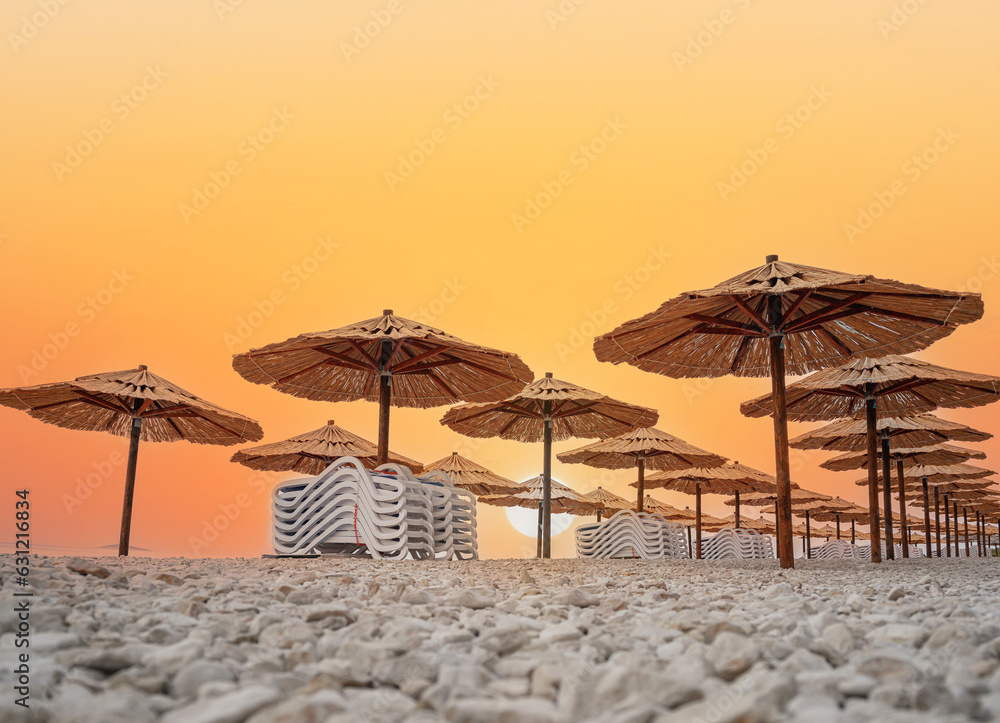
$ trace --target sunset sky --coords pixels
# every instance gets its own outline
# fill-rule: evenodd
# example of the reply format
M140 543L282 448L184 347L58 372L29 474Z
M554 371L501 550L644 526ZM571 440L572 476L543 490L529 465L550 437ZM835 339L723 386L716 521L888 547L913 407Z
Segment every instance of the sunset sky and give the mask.
M741 417L738 403L770 390L767 379L675 380L595 361L592 338L684 291L712 286L777 254L792 262L983 294L987 314L918 356L934 363L995 375L1000 328L997 169L1000 165L1000 5L982 0L801 2L790 0L436 2L432 3L198 0L164 2L8 0L0 7L0 160L1 388L57 381L140 365L215 403L259 420L270 443L331 420L374 441L378 407L369 403L331 404L301 400L243 380L231 367L232 353L375 316L386 308L477 343L518 353L531 368L660 411L659 429L773 474L772 422ZM269 551L270 490L279 480L228 462L235 449L179 443L140 446L131 544L160 554L254 557ZM15 410L0 408L1 543L13 540L13 490L30 487L35 545L88 549L118 542L127 440L44 425ZM541 473L542 446L464 438L440 425L442 409L393 409L391 447L425 463L457 450L506 477L521 480ZM792 452L793 479L802 486L864 502L855 474L819 470L824 455ZM502 509L479 506L482 556L532 556L535 542L511 529ZM627 497L634 474L554 463L554 476L581 492L601 484ZM942 415L999 434L1000 409L985 408ZM250 501L215 539L204 541L205 526L244 493ZM573 555L572 533L553 538L553 555ZM102 479L86 499L75 491L90 472ZM706 512L729 514L720 497L706 497ZM659 493L671 505L693 505L693 497ZM981 445L996 465L1000 441ZM557 453L588 443L573 439L556 445Z

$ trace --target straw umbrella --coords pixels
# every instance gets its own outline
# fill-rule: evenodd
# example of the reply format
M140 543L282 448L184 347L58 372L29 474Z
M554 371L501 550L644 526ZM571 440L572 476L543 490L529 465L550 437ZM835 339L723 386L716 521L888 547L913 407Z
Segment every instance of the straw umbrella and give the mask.
M539 518L547 502L551 512L556 514L565 513L576 515L590 515L602 508L600 504L588 499L581 494L554 480L544 478L543 474L518 485L513 489L497 494L480 496L479 501L492 505L509 507L516 506L539 510ZM537 555L540 559L543 555L542 527L540 518L537 539Z
M878 547L877 449L878 443L876 403L879 415L888 417L932 411L940 407L976 407L1000 400L1000 377L991 376L950 369L907 357L892 355L876 359L868 358L852 361L842 366L823 370L789 386L785 395L789 418L801 421L820 421L864 415L867 423L869 498L873 539L873 563L881 560ZM892 526L889 437L881 439L883 464L886 548L889 559L894 558ZM773 414L774 402L769 394L741 404L741 412L747 416L758 417Z
M785 373L802 374L839 363L853 355L877 356L915 352L950 334L959 325L979 320L984 312L979 295L941 291L863 275L849 274L782 262L772 254L763 265L706 290L687 292L664 303L656 311L626 323L595 340L594 351L600 361L631 364L643 370L677 378L735 376L771 377L772 389L777 483L780 490L778 532L791 527L787 418L785 411ZM794 566L791 540L778 545L782 567Z
M233 356L233 368L249 381L272 386L279 391L312 400L342 402L363 400L379 403L378 464L388 461L389 406L427 408L463 402L484 402L503 398L515 392L532 379L532 373L517 355L470 343L435 328L394 315L392 310L385 310L381 316L329 331L309 333Z
M592 438L618 436L636 428L653 426L659 416L655 410L618 401L579 386L553 378L550 372L544 377L526 386L516 394L498 402L459 405L447 411L440 423L462 434L472 437L498 437L525 442L544 442L543 459L544 501L542 515L542 536L543 558L550 556L550 512L548 482L551 478L551 442L574 437Z
M718 467L727 462L725 458L698 448L680 439L654 428L640 428L611 439L602 440L577 449L558 454L556 458L565 463L580 463L599 468L614 469L638 467L636 510L641 512L644 495L644 477L646 469L661 470L675 470L696 467Z
M976 479L964 479L941 475L930 478L922 478L923 495L911 494L910 502L924 508L925 530L929 531L930 527L928 521L931 504L927 492L928 485L934 489L933 502L935 523L934 524L937 553L941 558L941 513L943 496L945 550L948 557L951 557L951 521L954 520L956 537L958 532L957 523L957 507L953 517L949 518L949 503L977 490L988 488L991 483ZM927 549L928 557L932 556L929 543Z
M822 511L826 509L826 505L832 500L828 496L827 498L802 501L792 503L792 508L793 514L805 517L805 525L807 542L806 545L806 557L811 560L811 535L809 534L811 522L810 514L813 509Z
M823 522L835 521L836 525L836 539L841 540L840 523L851 521L852 545L855 541L855 523L860 522L865 525L870 519L868 510L860 506L838 497L836 497L815 508L811 512L813 519Z
M456 486L469 491L478 496L482 495L502 493L518 487L517 483L499 475L454 451L452 454L428 465L426 470L439 470L447 473L452 483Z
M650 488L658 488L695 495L697 552L697 557L701 558L701 536L702 522L701 518L702 494L716 494L729 495L733 494L738 502L740 492L750 492L774 490L775 484L772 477L735 461L721 466L714 467L685 469L655 473L646 481ZM738 519L739 509L737 505L736 517L738 529Z
M877 419L877 432L880 439L889 438L894 446L906 449L925 447L951 440L970 442L980 442L990 439L993 435L958 423L943 419L932 414L921 414L899 417L886 417ZM852 451L866 450L868 437L866 420L842 419L831 423L790 440L790 447L809 450ZM930 539L929 487L925 480L923 485L925 528L925 537ZM931 555L929 542L926 554Z
M960 463L973 458L985 458L985 453L945 444L937 444L928 447L906 448L897 447L892 449L892 455L896 463L899 502L901 519L906 514L904 489L905 485L904 464L919 465L947 465ZM867 455L856 453L846 453L821 463L821 467L836 471L865 468L868 463ZM908 542L905 538L909 531L903 528L904 537L902 551L904 558L909 558ZM929 515L926 521L925 532L929 531Z
M82 376L71 381L0 390L0 404L27 412L35 419L69 429L106 432L130 438L119 548L120 557L128 554L138 448L140 439L154 442L183 440L203 444L231 445L261 439L264 432L256 421L212 404L149 371L144 364L135 369Z
M663 516L666 520L680 522L686 527L687 535L689 559L693 556L692 535L692 524L695 520L695 513L689 509L681 510L654 498L650 495L646 493L643 503L643 509L647 512Z
M324 427L297 435L282 441L239 450L232 456L231 461L262 471L291 471L312 475L319 474L338 458L348 456L356 458L369 468L377 467L377 447L367 440L335 424L334 420L329 420ZM406 466L415 472L423 470L420 463L390 451L388 461Z
M611 510L618 511L632 508L631 504L624 498L605 490L602 486L598 486L595 490L583 494L584 497L601 506L597 511L597 522L601 521L602 511L607 511Z

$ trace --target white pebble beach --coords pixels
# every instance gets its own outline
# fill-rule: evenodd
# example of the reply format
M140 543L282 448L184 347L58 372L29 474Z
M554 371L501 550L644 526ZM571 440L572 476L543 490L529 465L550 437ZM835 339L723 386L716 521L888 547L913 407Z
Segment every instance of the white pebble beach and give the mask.
M800 561L794 570L780 570L776 561L498 560L451 562L338 559L39 558L33 567L30 651L31 709L15 706L10 696L14 666L4 666L2 720L71 723L267 723L375 721L537 722L602 721L624 723L687 721L986 721L1000 716L1000 559L913 560L884 564ZM2 558L0 646L6 659L16 655L15 581L12 557Z

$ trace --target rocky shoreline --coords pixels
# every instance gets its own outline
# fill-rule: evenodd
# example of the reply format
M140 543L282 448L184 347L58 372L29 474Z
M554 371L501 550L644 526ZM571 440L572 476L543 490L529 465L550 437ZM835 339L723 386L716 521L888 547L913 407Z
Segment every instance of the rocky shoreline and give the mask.
M891 564L801 561L795 570L781 571L773 561L674 561L494 560L467 562L255 559L33 558L30 627L30 710L14 703L17 619L13 556L0 557L1 720L71 723L265 723L375 721L535 722L588 720L627 723L686 721L947 721L1000 719L1000 559L912 560Z

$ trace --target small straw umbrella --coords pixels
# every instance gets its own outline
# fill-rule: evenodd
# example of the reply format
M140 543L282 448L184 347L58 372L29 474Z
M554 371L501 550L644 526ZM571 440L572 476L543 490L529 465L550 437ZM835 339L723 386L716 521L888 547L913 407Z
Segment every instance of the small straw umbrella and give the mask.
M212 404L149 371L144 364L134 369L78 377L74 381L0 390L0 404L24 411L36 419L69 429L106 432L130 438L119 547L119 556L128 555L138 448L140 439L153 442L186 440L194 443L228 445L260 440L264 433L256 421Z
M791 528L789 455L785 398L785 373L799 375L841 363L852 355L877 356L915 352L950 334L958 325L976 321L984 315L980 295L941 291L865 275L849 274L783 262L771 254L762 265L705 290L684 293L662 304L656 311L626 323L595 340L594 350L599 362L628 363L643 370L677 378L733 376L771 377L778 501L779 555L782 567L794 567L791 539L782 542L781 531Z
M899 417L878 418L877 431L880 439L889 438L894 446L908 449L940 444L948 440L979 442L990 439L993 435L958 423L943 419L932 414L922 414ZM858 451L866 450L868 437L866 420L844 419L827 424L820 428L799 436L790 441L790 446L805 450ZM925 481L923 485L924 501L925 537L930 539L929 488ZM926 555L931 556L931 549L928 541Z
M877 453L878 449L877 417L929 412L940 407L976 407L1000 400L1000 377L991 376L950 369L907 357L891 355L886 357L858 359L839 367L822 370L787 387L786 397L788 418L803 421L819 421L864 415L867 424L869 497L873 540L872 562L882 561L878 541ZM882 437L883 488L886 547L888 559L894 559L892 524L889 437ZM769 394L741 404L741 411L745 416L758 417L773 414L774 403Z
M924 507L925 531L930 531L929 518L931 503L927 490L929 486L933 488L934 527L938 557L941 558L941 512L943 506L944 516L944 529L945 549L947 556L951 557L951 522L954 520L956 536L958 531L957 526L957 508L950 520L949 503L971 492L988 488L990 483L979 479L952 478L945 475L931 478L922 478L923 495L918 496L913 493L910 500L913 504ZM927 548L927 556L932 556L929 542ZM924 536L929 539L929 534Z
M643 503L643 509L647 512L663 516L666 520L671 521L681 522L687 530L688 553L690 559L693 555L692 536L692 529L691 524L695 519L695 514L689 510L681 510L654 498L650 495L646 493Z
M636 510L641 512L644 493L644 474L647 469L666 471L698 467L718 467L727 462L725 458L698 448L680 439L654 428L640 428L611 439L602 440L577 449L558 454L556 458L565 463L580 463L599 468L614 469L638 467Z
M985 453L945 444L938 444L927 447L909 448L894 447L891 452L896 462L900 515L906 515L904 490L905 484L904 465L947 465L960 463L973 458L985 458ZM868 463L867 455L856 453L846 453L821 463L821 467L836 471L865 468ZM904 537L902 549L903 558L909 558L908 529L904 526L900 529ZM925 534L929 529L929 514L925 511L928 516L925 527Z
M823 499L808 500L797 502L793 502L792 507L793 514L805 518L805 528L807 532L806 557L811 560L811 535L809 534L811 523L811 519L810 514L813 509L823 511L831 500L827 498Z
M297 435L282 441L239 450L232 456L231 461L261 471L291 471L311 475L319 474L338 458L347 456L356 458L369 468L377 467L377 447L367 440L335 424L334 420L329 420L324 427ZM418 474L422 469L420 463L390 451L388 461L406 466Z
M583 494L585 498L600 505L597 511L597 522L601 521L602 512L631 509L631 505L629 501L604 489L601 485L594 490Z
M546 480L543 474L518 485L512 489L498 494L481 496L478 501L497 506L511 507L515 506L538 510L540 517L547 497L551 512L558 514L563 513L582 516L592 514L601 508L599 503L589 500L581 494L554 480ZM542 558L542 526L540 518L537 538L537 557Z
M656 473L650 476L647 482L650 488L657 488L694 495L696 503L696 519L697 557L701 558L701 536L702 522L701 518L702 494L734 495L737 502L741 492L753 492L775 490L775 484L772 477L735 461L722 466L676 470ZM739 509L737 505L736 518L738 529Z
M814 508L811 512L813 519L823 522L835 521L836 525L836 539L841 539L840 526L841 522L851 521L852 545L855 541L855 523L867 524L870 519L868 510L860 506L838 497L827 501L821 506Z
M517 355L470 343L430 326L394 315L392 310L385 310L381 316L329 331L309 333L233 356L233 368L250 382L269 385L279 391L312 400L342 402L362 400L379 403L378 465L388 462L389 406L427 408L463 402L484 402L503 398L515 392L532 379L532 373Z
M454 451L452 454L428 465L427 470L439 470L447 473L452 483L456 486L469 491L476 495L496 494L519 488L517 483L501 476Z
M440 423L469 437L498 437L525 442L543 442L543 480L542 541L543 557L550 557L550 522L549 483L551 476L551 442L574 437L613 437L637 428L652 426L659 416L655 410L618 401L574 384L555 379L548 372L545 377L529 384L516 394L498 402L459 405L447 411Z

